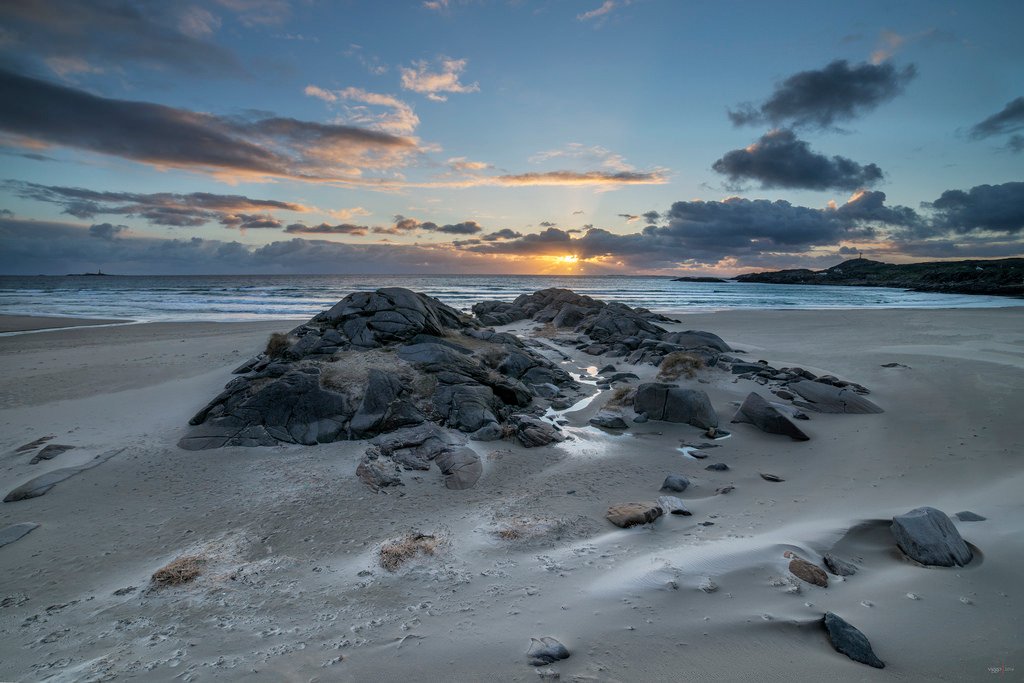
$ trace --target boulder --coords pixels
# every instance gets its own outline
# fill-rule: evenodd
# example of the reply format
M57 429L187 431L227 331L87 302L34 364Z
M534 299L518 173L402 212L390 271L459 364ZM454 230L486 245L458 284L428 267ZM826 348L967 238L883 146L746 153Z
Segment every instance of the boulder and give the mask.
M749 423L767 433L785 435L795 440L805 441L810 438L788 418L757 393L751 392L744 401L732 419L732 423Z
M834 386L814 381L801 380L788 385L790 389L803 398L805 401L794 401L794 404L806 409L824 413L872 414L885 412L879 407L850 388Z
M682 388L675 385L660 383L645 383L638 386L634 401L634 410L638 413L646 414L649 419L685 423L701 428L718 427L718 417L707 395L703 390Z
M690 481L685 477L681 475L671 474L666 477L661 487L661 490L670 490L676 492L684 492L690 484Z
M569 658L570 654L567 648L557 640L551 637L543 637L539 639L535 638L531 638L531 645L527 654L530 664L534 666L543 666L561 660Z
M714 349L721 352L728 352L732 350L726 342L719 336L709 332L693 330L689 330L682 332L672 332L661 335L660 340L673 344L683 349L689 349L707 347Z
M470 448L464 446L454 450L445 451L436 456L434 461L444 476L445 486L450 489L465 489L472 488L477 482L482 474L483 469L480 457Z
M537 418L526 416L517 416L514 418L515 424L515 436L524 447L529 448L544 446L564 441L565 437L553 426Z
M973 559L973 553L962 538L950 519L941 511L931 507L920 507L898 516L894 517L890 529L900 549L908 556L921 564L933 566L964 566Z
M828 587L828 577L824 570L812 563L804 559L794 555L789 564L789 571L795 576L809 583L822 587Z
M627 528L652 522L663 514L663 508L656 503L648 502L633 502L610 506L605 517L613 524L622 528Z
M856 574L857 569L856 566L837 557L831 553L824 554L824 563L827 569L833 574L839 576L850 576Z
M692 513L686 507L682 500L673 496L660 496L656 502L661 509L663 514L667 515L690 516Z
M884 668L884 664L875 654L867 637L860 631L837 615L828 611L824 616L823 622L831 644L837 651L853 660L879 669Z
M628 423L619 415L602 411L597 414L589 420L590 424L601 428L613 430L622 430L628 428Z

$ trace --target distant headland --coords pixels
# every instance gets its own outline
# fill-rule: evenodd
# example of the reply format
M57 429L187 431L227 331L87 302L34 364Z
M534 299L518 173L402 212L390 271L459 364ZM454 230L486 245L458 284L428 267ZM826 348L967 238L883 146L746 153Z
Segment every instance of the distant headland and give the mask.
M903 264L890 264L861 258L848 260L825 270L794 269L738 275L735 280L743 282L782 284L859 286L904 288L915 291L1024 297L1024 257L995 260L969 260L950 262L934 262Z

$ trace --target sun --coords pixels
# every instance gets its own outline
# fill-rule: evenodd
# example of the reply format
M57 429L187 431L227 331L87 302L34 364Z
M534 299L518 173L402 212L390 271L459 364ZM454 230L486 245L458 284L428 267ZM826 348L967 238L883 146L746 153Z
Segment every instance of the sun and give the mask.
M555 258L558 263L566 264L570 264L578 262L578 257L574 255L564 255Z

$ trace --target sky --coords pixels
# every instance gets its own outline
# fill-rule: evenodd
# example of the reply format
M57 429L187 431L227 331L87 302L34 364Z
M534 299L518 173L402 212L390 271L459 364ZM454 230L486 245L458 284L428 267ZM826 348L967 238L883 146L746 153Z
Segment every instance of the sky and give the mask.
M0 274L30 275L93 271L126 274L300 273L476 273L725 275L782 268L825 268L857 255L890 262L1021 256L1024 246L1024 4L1017 0L826 3L669 0L219 0L183 2L92 0L10 0L0 4Z

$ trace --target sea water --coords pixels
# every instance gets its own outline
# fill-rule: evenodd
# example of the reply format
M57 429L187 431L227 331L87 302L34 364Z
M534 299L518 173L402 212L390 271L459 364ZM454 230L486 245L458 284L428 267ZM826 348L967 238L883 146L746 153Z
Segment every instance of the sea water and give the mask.
M285 318L307 318L327 308L351 292L388 287L403 287L429 294L458 309L467 310L476 302L489 299L511 301L518 295L550 287L562 287L603 300L679 313L740 309L919 308L997 307L1022 305L1022 300L1003 297L923 293L890 288L785 285L731 282L713 283L677 282L668 277L622 276L397 275L393 276L286 275L222 276L0 276L0 314L116 318L150 321L240 321Z

